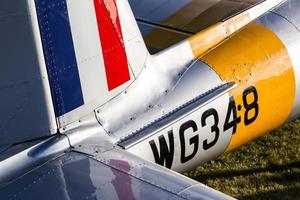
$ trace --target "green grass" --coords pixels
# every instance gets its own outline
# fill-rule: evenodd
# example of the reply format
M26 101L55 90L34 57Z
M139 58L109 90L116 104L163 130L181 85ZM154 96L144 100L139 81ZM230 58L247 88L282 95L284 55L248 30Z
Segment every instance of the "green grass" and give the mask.
M287 124L282 127L248 144L243 146L232 152L225 154L216 160L208 163L202 166L197 167L196 169L185 174L186 175L209 186L239 199L253 199L257 200L262 199L278 199L282 200L287 199L300 199L300 119Z

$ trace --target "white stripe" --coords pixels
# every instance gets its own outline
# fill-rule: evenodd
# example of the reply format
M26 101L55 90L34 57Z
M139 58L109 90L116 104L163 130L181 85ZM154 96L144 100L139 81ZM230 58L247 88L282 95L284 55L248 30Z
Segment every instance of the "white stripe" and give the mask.
M99 36L98 29L93 0L73 0L68 2L68 8L71 28L74 45L79 72L83 93L84 98L84 102L89 103L96 99L101 100L99 94L94 91L104 91L108 89L105 73L104 64Z
M273 8L277 6L287 0L266 0L260 4L256 6L255 6L247 11L250 15L252 20L253 20L262 15Z
M99 107L124 90L130 83L130 81L117 88L112 91L108 91L107 79L105 69L101 44L99 36L98 27L94 4L94 0L67 0L68 10L72 35L78 67L84 101L84 105L60 117L59 122L64 126L68 125L91 113L93 113L96 108Z

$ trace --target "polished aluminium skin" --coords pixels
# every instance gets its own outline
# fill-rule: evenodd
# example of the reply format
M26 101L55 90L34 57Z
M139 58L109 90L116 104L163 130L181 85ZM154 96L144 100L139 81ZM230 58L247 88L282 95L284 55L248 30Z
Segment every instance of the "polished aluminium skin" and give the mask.
M76 64L83 97L83 104L70 111L56 109L67 107L64 101L54 109L48 102L58 101L58 95L64 88L54 88L52 80L56 75L55 68L46 60L50 57L45 41L48 29L43 26L50 22L41 19L45 12L41 7L46 2L29 0L22 6L18 7L20 13L30 12L13 23L28 23L28 40L19 46L31 46L34 57L26 58L28 63L37 63L28 70L36 69L38 76L35 86L41 88L35 97L29 96L32 101L42 103L41 107L32 107L32 112L46 112L49 118L41 118L42 122L37 127L33 126L26 129L30 134L23 133L24 137L18 137L26 123L33 123L34 119L25 118L19 127L8 127L10 123L16 122L21 115L17 112L11 114L9 119L2 128L3 132L10 131L10 135L1 144L1 150L6 153L1 157L0 171L8 172L0 175L1 183L7 186L0 188L0 196L32 198L36 194L43 195L40 187L60 191L46 198L58 197L63 199L80 198L71 186L83 184L74 180L88 178L80 192L90 198L95 194L97 198L105 197L122 198L124 194L118 184L125 185L129 182L132 188L126 188L127 195L132 194L134 198L146 198L149 193L145 190L166 198L206 198L231 199L226 196L168 170L150 163L154 162L179 172L190 169L201 163L213 159L225 151L229 151L298 116L299 112L299 62L294 50L298 49L299 36L297 11L299 7L297 1L277 1L268 0L217 24L155 55L149 54L126 1L116 1L116 4L103 4L109 12L110 19L117 27L117 16L119 15L128 62L130 77L128 81L112 90L105 89L105 70L95 66L105 66L105 58L99 60L99 50L105 55L109 52L101 47L97 30L97 18L89 13L93 6L92 2L69 1L67 7L62 1L52 6L58 9L68 9L76 59L80 61ZM16 143L51 135L55 136L30 145L19 144L5 151L6 147ZM29 74L28 81L21 93L24 99L34 81L33 74ZM10 19L10 3L14 5L16 1L2 2L1 8L7 11L6 18ZM15 74L19 66L7 59L6 64L15 67L1 78ZM16 28L9 21L6 25L9 33ZM79 30L85 25L88 35ZM172 186L172 182L184 186L177 188ZM52 67L49 78L45 69ZM72 85L74 82L63 79L64 83ZM8 97L14 98L17 93L11 92ZM110 174L106 179L100 179L103 174ZM284 33L282 27L289 30L290 35ZM4 106L11 106L11 102L5 102ZM278 101L285 98L285 105ZM65 66L64 71L73 68ZM20 88L21 84L16 84L15 88ZM274 105L276 109L271 109L269 105ZM31 111L24 111L25 116ZM58 129L61 134L54 134ZM40 129L47 130L41 134ZM57 189L55 185L63 186ZM154 186L148 189L146 185ZM11 35L12 42L15 35ZM73 91L79 89L74 86Z
M238 86L228 93L234 100L237 124L236 131L230 137L230 142L226 148L220 151L229 151L258 137L288 121L299 117L299 56L296 56L299 45L299 32L297 27L299 26L299 20L298 12L299 6L297 1L287 1L250 24L239 32L226 40L215 48L204 55L199 55L204 47L198 46L197 40L206 40L204 36L218 34L222 36L223 32L214 31L221 25L217 24L187 39L194 49L195 57L198 57L199 65L206 66L213 70L212 74L217 74L222 81L236 82ZM180 171L195 167L201 159L204 162L211 159L209 152L205 151L201 155L201 143L207 139L203 133L195 132L192 127L188 130L184 139L186 149L188 145L189 150L183 153L181 144L177 146L175 141L174 149L175 153L170 153L171 149L168 145L170 141L168 135L168 131L175 128L170 127L165 130L161 139L154 137L147 140L132 148L132 152L145 148L147 142L155 142L155 146L160 150L159 145L166 147L168 151L164 152L165 157L156 156L157 161L161 164L166 166L165 162L170 156L175 165L169 165L174 169ZM186 79L191 79L195 81L199 77L199 82L208 79L209 76L203 72L195 75L195 70L196 66L192 66L190 71L185 74ZM193 89L195 85L202 85L204 83L190 82L186 84L183 77L182 88ZM143 151L143 156L155 160L155 156L152 155L153 149L148 144L148 151ZM183 167L177 167L177 164L182 166L181 157L192 155L195 159L185 163ZM173 129L175 140L180 141L178 134L180 127ZM223 117L219 117L219 130L222 130L224 123L220 121ZM153 48L160 48L151 45L156 44L157 41L151 42L149 38L149 45ZM144 36L146 38L153 33L148 31ZM168 20L173 22L177 20L168 16ZM245 108L245 103L252 108L252 110ZM213 141L215 137L212 135L209 141ZM137 17L141 18L144 16L137 13ZM199 115L197 123L201 122ZM203 126L199 123L196 128ZM175 34L169 33L171 38ZM210 127L208 127L206 133L210 131ZM176 23L171 25L176 28ZM177 27L183 27L182 23ZM242 22L245 19L239 18ZM224 105L223 110L227 110ZM199 154L194 154L195 150ZM259 103L256 105L256 99ZM195 140L200 142L194 143ZM214 149L214 153L218 152ZM150 155L146 153L150 151ZM153 32L157 31L158 27Z

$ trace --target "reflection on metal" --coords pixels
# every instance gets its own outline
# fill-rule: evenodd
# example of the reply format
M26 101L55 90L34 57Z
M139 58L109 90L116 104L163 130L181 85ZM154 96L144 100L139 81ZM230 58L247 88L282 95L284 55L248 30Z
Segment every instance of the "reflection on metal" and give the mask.
M160 188L166 192L176 195L179 197L184 198L191 199L191 195L201 196L206 198L209 197L215 199L212 197L224 199L231 198L220 193L214 193L214 191L201 184L175 172L172 172L164 168L144 160L117 147L113 148L108 151L102 151L107 147L103 147L98 145L83 145L74 149L78 152L82 152L85 154L89 155L94 159L114 169L113 171L117 170L126 174L124 178L128 175L132 177L136 178L144 182L154 186ZM189 192L192 187L198 190L197 194L193 194ZM204 191L207 191L206 195L205 196Z
M226 20L227 21L220 22L208 28L193 36L188 39L191 44L193 51L195 57L197 58L201 56L208 51L215 47L223 41L254 20L269 10L273 8L283 2L283 0L266 0L261 3L235 16Z
M144 140L149 137L153 135L157 131L158 131L167 125L170 125L170 123L176 123L176 121L194 111L200 108L233 89L237 85L232 82L230 83L226 83L210 90L203 94L202 94L179 107L147 125L139 130L136 131L126 137L121 139L117 144L127 149L131 147L142 140Z
M300 101L300 59L299 55L300 39L299 0L290 0L274 9L282 0L252 0L248 2L219 0L185 0L173 2L172 9L160 16L160 9L149 9L158 13L155 20L140 19L142 27L149 25L153 28L160 22L160 30L186 37L202 26L201 32L154 55L147 52L127 1L76 1L56 0L54 4L41 0L23 0L19 7L12 7L22 0L10 0L1 3L0 24L6 27L0 37L6 46L14 46L18 28L11 28L22 23L27 40L19 43L30 52L24 57L20 56L24 49L16 49L16 55L23 58L15 63L11 49L6 52L12 54L3 59L9 73L0 73L0 79L5 80L0 85L1 96L8 97L2 107L10 116L0 115L0 134L4 141L0 142L0 197L6 199L16 198L71 199L121 199L125 198L134 199L231 199L227 196L153 163L179 171L190 169L240 145L299 115ZM105 78L105 70L117 55L114 50L122 51L121 61L126 72L126 80L116 81L106 79L124 76L114 67ZM63 102L55 102L60 106L56 126L45 63L46 58L51 85L56 91L55 95L66 95ZM69 55L70 60L64 57L63 49L46 45L63 45L60 41L66 39L63 31L67 31ZM101 20L104 15L111 31L120 41L111 42ZM137 6L147 3L151 6L164 5L165 1L136 1ZM30 73L24 79L22 72L15 73L23 61ZM207 13L214 13L214 17L208 19L198 27L194 26ZM160 41L160 48L175 41L173 37L167 41ZM80 98L70 99L69 93L77 91ZM95 12L94 2L106 5ZM50 136L57 127L62 134ZM68 79L75 75L77 88L72 88L74 79ZM44 48L43 54L39 31L42 35ZM75 70L76 72L63 75L63 71ZM225 7L220 10L221 5L233 6L229 10ZM6 147L19 142L24 142L10 148ZM32 115L27 112L36 105ZM54 31L52 41L48 31ZM194 11L189 13L180 18L185 11ZM46 139L38 138L45 135L51 137ZM7 130L12 130L14 134L8 135ZM152 34L146 26L146 34ZM60 56L52 56L53 50ZM48 22L41 18L47 15ZM18 80L11 80L16 74ZM205 24L211 25L204 30ZM40 31L37 24L39 18Z
M57 157L61 155L70 148L69 141L65 135L56 135L27 149L16 154L0 162L0 171L6 173L0 173L0 183L2 184L7 183L33 169L52 159Z
M36 16L35 7L33 1L5 0L0 2L0 25L1 29L0 34L0 61L1 63L0 74L0 149L21 142L43 137L49 137L57 132L57 127L50 90L48 77L44 59L43 51Z
M162 100L174 89L184 73L194 64L194 58L189 43L186 41L176 45L174 48L168 51L163 51L159 54L154 56L148 57L144 68L134 83L118 96L102 106L96 109L96 115L99 122L107 132L109 135L113 135L119 130L126 126L130 126L134 120L138 120L142 115L150 110L149 107L157 107ZM180 51L181 56L177 57ZM136 129L129 131L131 132L136 130Z
M215 24L226 20L262 2L262 0L241 1L237 0L233 0L229 1L225 0L188 0L174 1L170 0L166 1L156 0L149 1L129 0L131 4L134 13L144 37L146 43L150 52L155 52L168 47L189 37L186 33L193 35Z
M103 128L97 121L94 115L95 114L92 114L81 119L79 123L77 126L69 130L64 133L68 138L71 146L73 147L78 145L79 144L84 142L93 143L99 143L104 141L108 142L113 143L112 138L107 135Z
M234 134L228 150L231 150L254 139L283 124L287 119L292 110L295 94L295 83L293 67L287 49L278 37L269 29L255 22L249 25L215 49L200 59L214 69L223 80L234 81L239 85L229 93L236 99L236 105L243 105L243 91L248 87L253 86L257 89L259 97L259 115L254 124L248 125L241 123L236 134ZM242 108L238 113L244 121L245 117L243 114L246 109ZM225 54L228 56L225 60L223 56ZM284 103L281 101L284 97Z
M299 117L300 105L300 59L299 55L300 41L300 15L299 17L300 2L296 0L289 0L279 7L275 9L268 14L258 20L258 22L272 30L280 39L284 44L287 49L290 58L293 65L295 79L296 81L296 92L295 96L293 110L291 114L290 112L289 120L295 119Z
M0 196L4 199L18 198L27 199L60 199L64 200L75 199L127 199L129 193L133 196L129 199L190 199L194 198L199 199L218 199L223 200L232 198L214 190L206 186L181 175L158 166L131 155L123 150L115 149L105 153L100 153L90 156L85 153L80 153L80 147L74 152L69 152L56 159L52 160L22 176L18 180L0 188ZM95 147L90 146L91 150Z
M78 127L72 129L72 131L68 131L63 134L56 134L56 135L44 140L39 140L17 145L3 152L3 154L0 158L0 171L5 171L5 173L0 173L0 184L7 183L15 179L29 171L43 164L49 160L55 159L79 144L86 142L90 144L104 144L111 144L110 140L107 135L102 128L96 121L96 119L89 116L85 117L87 118L83 118Z

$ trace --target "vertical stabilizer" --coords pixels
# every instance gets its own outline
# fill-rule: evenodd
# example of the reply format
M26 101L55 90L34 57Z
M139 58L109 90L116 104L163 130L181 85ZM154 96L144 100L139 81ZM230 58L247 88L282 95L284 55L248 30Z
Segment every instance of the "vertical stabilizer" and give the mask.
M127 88L136 78L141 71L148 55L148 53L133 15L127 1L121 0L112 0L108 1L104 0L35 0L37 14L48 73L55 111L60 127L64 127L76 121L89 114L93 113L96 108L104 104Z
M17 143L42 137L57 133L59 129L63 130L76 124L84 117L90 115L94 116L94 110L106 103L126 89L139 75L148 57L148 53L128 2L123 0L1 0L0 5L0 47L0 96L1 100L0 109L0 151L7 146Z

